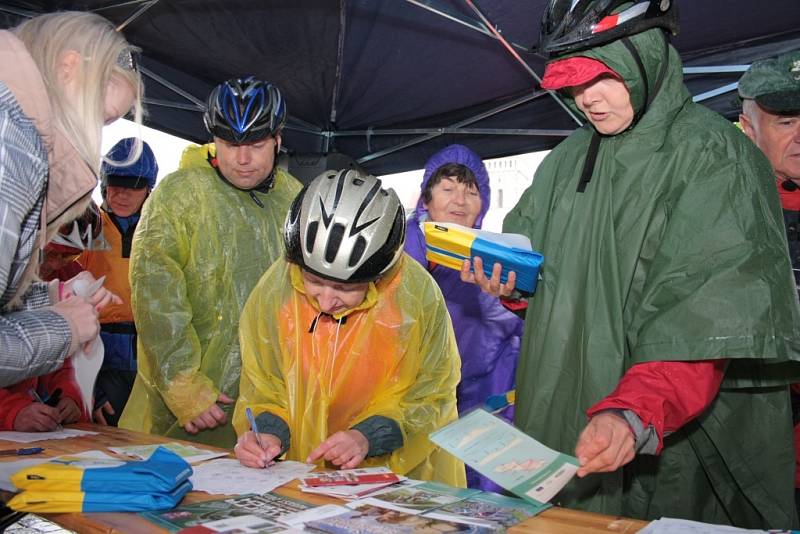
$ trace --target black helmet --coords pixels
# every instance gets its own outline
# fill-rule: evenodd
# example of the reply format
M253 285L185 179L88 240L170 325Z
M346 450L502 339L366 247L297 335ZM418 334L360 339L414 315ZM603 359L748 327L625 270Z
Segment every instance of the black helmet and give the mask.
M674 0L551 0L542 15L540 40L537 50L550 57L559 56L570 52L588 49L605 44L625 36L633 35L654 27L661 27L676 35L678 28L678 15Z
M339 171L326 171L309 183L294 200L287 215L284 237L288 260L317 275L330 280L351 283L374 281L391 269L402 254L405 235L404 210L395 192L381 187L381 181L373 176L346 169Z
M285 102L278 88L273 84L251 77L229 80L214 88L208 98L204 120L205 126L210 134L232 143L244 143L257 141L278 133L285 123L287 114Z

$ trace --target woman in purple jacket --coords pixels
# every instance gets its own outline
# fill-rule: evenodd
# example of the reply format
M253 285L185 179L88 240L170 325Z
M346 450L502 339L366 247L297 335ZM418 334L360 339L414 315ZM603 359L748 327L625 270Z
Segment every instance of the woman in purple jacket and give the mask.
M462 379L457 391L458 409L460 414L483 404L489 396L504 393L513 389L523 321L503 306L497 298L481 292L478 286L460 281L460 272L428 262L425 256L425 239L419 223L427 221L456 223L467 227L480 228L490 203L489 176L480 157L464 145L450 145L434 155L427 162L421 188L421 195L414 212L407 222L405 251L429 270L443 293L452 321L462 362ZM500 492L500 487L467 467L468 487ZM501 413L508 420L513 419L513 406Z

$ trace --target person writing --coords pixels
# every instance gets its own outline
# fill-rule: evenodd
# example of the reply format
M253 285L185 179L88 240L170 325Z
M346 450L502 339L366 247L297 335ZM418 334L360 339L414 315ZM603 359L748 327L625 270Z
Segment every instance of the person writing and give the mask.
M464 464L429 442L428 433L456 419L456 386L459 380L459 360L452 328L441 293L423 268L401 252L405 233L404 211L394 191L382 189L380 180L354 171L329 171L315 178L294 200L285 223L286 258L275 262L259 281L243 310L240 326L243 372L233 421L239 436L234 452L243 465L260 469L284 453L288 459L318 463L344 469L380 464L411 478L437 481L460 487L465 486ZM252 432L245 413L252 408L258 432Z

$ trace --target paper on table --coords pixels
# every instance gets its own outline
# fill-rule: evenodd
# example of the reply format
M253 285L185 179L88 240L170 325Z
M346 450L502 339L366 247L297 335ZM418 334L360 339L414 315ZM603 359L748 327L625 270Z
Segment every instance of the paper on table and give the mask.
M218 459L194 466L194 472L190 479L193 485L194 490L215 494L227 494L266 493L295 479L313 470L316 466L294 461L287 461L279 462L266 469L259 469L244 467L236 459Z
M424 513L462 500L479 493L479 490L457 488L434 482L428 481L410 485L404 485L393 490L370 495L361 499L347 503L348 508L354 509L362 505L371 505L416 515Z
M177 534L213 534L217 533L224 534L234 533L241 534L301 534L303 530L288 528L278 523L267 521L255 515L243 515L220 520L207 522L180 530Z
M99 334L84 351L81 347L72 356L72 364L77 382L81 393L85 412L89 414L93 413L93 397L95 381L104 359L104 347ZM87 300L103 286L105 275L101 277L92 283L82 279L76 280L73 284L73 293L77 296Z
M89 435L94 435L98 433L96 432L74 429L64 429L59 431L45 432L26 432L4 431L0 432L0 440L10 441L22 443L29 443L39 441L59 439L64 439Z
M221 457L229 455L229 452L216 452L207 450L190 445L186 445L175 442L159 444L136 445L119 447L110 447L109 449L116 453L144 460L150 457L155 450L160 446L164 447L178 455L190 464Z
M787 530L772 530L768 531L762 530L745 529L731 526L711 524L682 519L662 518L648 524L644 529L640 530L640 534L744 534L767 533L775 534L784 533L788 534L793 531Z
M342 506L332 504L328 504L289 514L282 516L278 521L293 527L299 527L309 521L322 519L346 513L349 509Z

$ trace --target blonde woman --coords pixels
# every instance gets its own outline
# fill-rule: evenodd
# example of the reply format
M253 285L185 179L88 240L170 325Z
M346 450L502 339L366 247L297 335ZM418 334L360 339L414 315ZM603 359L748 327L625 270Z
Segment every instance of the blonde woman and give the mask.
M61 12L36 17L9 31L0 31L0 387L58 369L79 346L94 339L99 332L98 310L119 298L102 287L87 299L71 296L75 280L46 284L37 280L41 249L62 223L70 221L85 210L95 187L101 162L101 138L103 126L132 111L136 122L141 123L141 80L134 61L135 50L108 20L91 13ZM94 280L86 272L78 276L89 282Z

